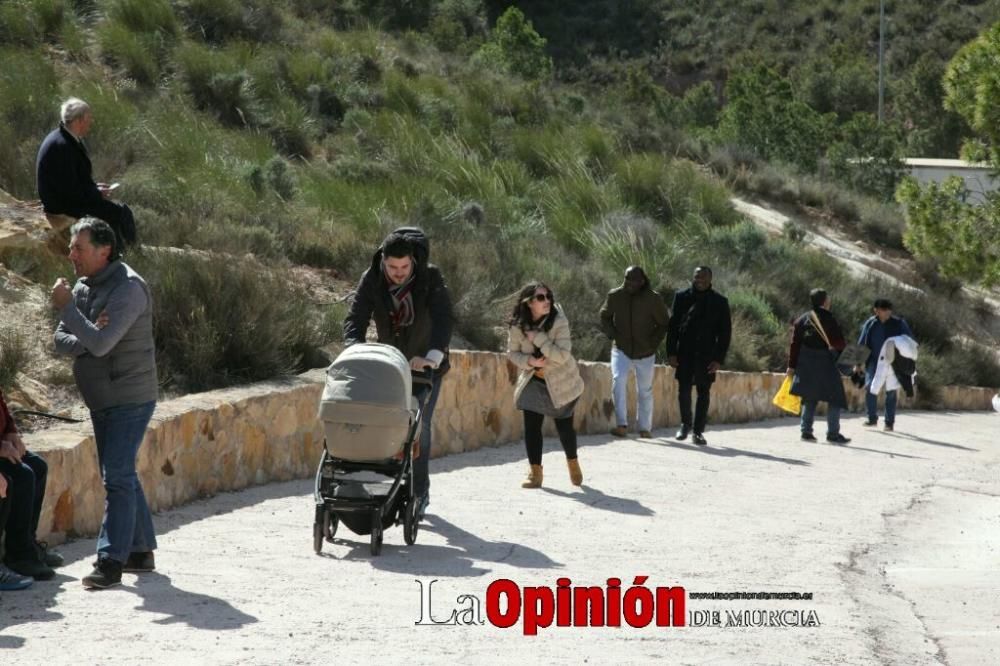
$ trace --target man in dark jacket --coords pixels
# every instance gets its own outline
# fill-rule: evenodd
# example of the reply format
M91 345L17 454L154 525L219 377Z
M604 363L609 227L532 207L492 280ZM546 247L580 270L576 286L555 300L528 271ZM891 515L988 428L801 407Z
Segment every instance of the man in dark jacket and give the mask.
M637 418L640 437L651 438L653 407L653 385L655 354L666 332L668 321L667 309L661 295L652 289L648 278L640 266L631 266L625 272L623 284L609 292L600 313L602 331L614 342L611 352L612 390L617 425L610 432L618 438L627 434L627 385L631 368L635 368L637 392Z
M92 573L82 579L83 586L97 590L119 585L123 571L146 572L154 570L155 532L149 508L136 469L136 459L159 395L153 334L153 301L145 280L119 258L115 233L106 222L86 217L73 225L69 257L79 281L72 287L61 277L51 291L51 301L60 319L54 337L56 351L73 356L73 374L91 417L99 464L106 493L105 510L97 545L97 558Z
M873 315L863 323L857 344L867 347L871 352L864 367L865 377L865 397L867 420L863 425L871 427L876 427L878 422L877 395L868 390L871 386L883 345L887 339L904 335L912 338L913 334L905 319L894 315L892 303L887 299L882 298L874 300ZM898 391L887 389L885 393L885 431L892 432L894 428Z
M364 272L354 293L350 308L343 325L345 343L349 345L365 341L370 322L374 318L378 342L393 345L408 359L414 376L413 393L422 404L419 456L414 460L414 477L415 493L419 498L418 512L422 516L429 501L429 460L431 449L432 420L442 378L449 368L448 353L453 322L450 294L439 268L429 263L429 242L421 229L404 227L389 234L375 253L370 267ZM426 372L430 368L430 384L426 383Z
M840 411L848 406L841 376L835 361L835 355L846 347L846 343L839 324L830 310L832 300L824 289L813 289L810 293L811 310L798 317L794 322L787 369L787 374L794 377L790 393L801 397L802 403L800 426L802 441L817 442L813 432L813 425L818 401L827 401L827 441L836 444L845 444L851 441L840 433Z
M704 265L695 269L691 287L677 292L674 297L667 337L668 362L675 370L675 376L679 384L679 402L682 424L675 437L679 440L685 440L693 427L695 444L706 446L707 442L703 435L709 410L711 385L724 361L731 341L731 318L728 300L712 289L712 270ZM697 402L693 422L691 410L691 392L693 385L697 390Z
M135 227L134 218L129 207L109 200L113 187L103 183L94 183L92 176L92 165L83 140L90 131L93 121L91 109L84 101L71 97L61 105L61 124L45 138L39 149L36 161L36 178L38 193L45 212L50 215L63 215L71 218L94 217L104 220L116 231L120 246L123 241L130 244L135 241Z

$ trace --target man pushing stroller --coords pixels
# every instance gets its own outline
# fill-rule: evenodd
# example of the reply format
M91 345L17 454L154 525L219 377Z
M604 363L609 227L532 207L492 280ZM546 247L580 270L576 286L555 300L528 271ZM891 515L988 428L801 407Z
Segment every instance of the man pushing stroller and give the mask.
M408 359L414 378L412 393L422 404L422 412L419 453L414 462L414 478L415 494L418 498L418 515L422 516L429 502L429 460L431 448L432 418L442 378L449 368L448 353L453 321L450 295L440 269L429 263L429 242L423 231L414 227L402 227L389 234L374 254L371 265L362 275L352 298L350 309L343 323L344 339L347 345L365 342L371 319L375 321L378 342L395 346ZM425 379L428 368L430 372L430 384Z

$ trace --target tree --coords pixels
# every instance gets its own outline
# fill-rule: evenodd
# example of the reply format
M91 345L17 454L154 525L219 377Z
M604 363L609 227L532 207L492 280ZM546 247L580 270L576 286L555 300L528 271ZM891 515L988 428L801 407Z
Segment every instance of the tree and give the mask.
M545 52L546 40L537 33L531 23L519 9L511 6L498 19L489 41L480 48L477 55L485 63L529 80L538 80L548 77L552 70L552 60Z
M735 72L726 83L726 103L722 111L719 127L720 138L727 142L747 147L764 159L778 159L814 172L819 157L830 136L832 117L821 115L806 104L794 98L789 80L765 65L755 65Z
M831 146L827 154L833 176L854 189L880 198L886 201L891 201L897 186L907 169L900 156L901 139L898 127L889 123L879 124L875 116L869 113L858 113L837 130L840 139Z
M905 180L898 190L897 199L907 207L908 228L903 241L914 254L936 260L946 276L965 278L989 286L1000 284L1000 195L993 193L987 195L982 205L973 205L968 200L968 191L961 179L953 178L941 185L931 184L923 188L911 179ZM1000 57L1000 22L961 49L950 62L944 75L945 106L959 114L979 136L983 148L995 168L1000 168L1000 74L994 65Z

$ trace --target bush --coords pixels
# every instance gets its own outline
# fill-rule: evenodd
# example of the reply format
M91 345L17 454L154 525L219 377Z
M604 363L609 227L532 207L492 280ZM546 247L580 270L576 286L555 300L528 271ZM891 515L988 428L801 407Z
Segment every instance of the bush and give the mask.
M548 77L552 70L552 60L545 52L546 40L540 36L518 8L510 7L499 17L490 39L476 54L481 61L494 68L531 80L536 80Z
M25 369L30 357L30 339L28 333L16 326L5 324L0 327L0 389L7 391L15 384L17 374Z
M154 307L154 333L161 376L168 386L191 392L286 375L301 369L303 356L323 343L312 310L301 290L281 275L248 261L234 262L227 258L184 254L171 251L146 252L131 255L130 261L152 286Z

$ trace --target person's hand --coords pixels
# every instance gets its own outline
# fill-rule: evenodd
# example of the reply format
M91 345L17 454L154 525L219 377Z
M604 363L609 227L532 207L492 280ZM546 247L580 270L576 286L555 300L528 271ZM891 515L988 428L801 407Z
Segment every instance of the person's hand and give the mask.
M0 444L0 459L5 459L15 464L20 464L21 460L21 456L17 451L12 441L5 439Z
M714 361L709 364L707 370L708 374L714 374L720 369L721 365L718 361Z
M429 367L433 368L434 364L430 361L422 356L414 356L409 362L411 369L419 371Z
M109 184L101 182L102 183L97 183L97 188L101 195L105 199L110 199L112 190Z
M0 498L7 498L7 482L6 478L0 473Z
M537 331L533 330L530 330L525 333L525 336L529 342L533 342Z
M790 367L786 369L786 375L790 377L795 375L795 369Z
M52 288L50 297L53 308L60 310L64 308L72 299L72 292L67 279L59 277Z
M546 367L547 363L547 359L543 357L539 358L533 357L529 359L528 364L532 367L538 368L542 368Z
M106 309L99 314L97 319L94 323L98 329L103 329L110 323L110 319Z
M676 369L678 366L678 358L675 354L674 356L668 356L668 359L667 359L669 366Z

